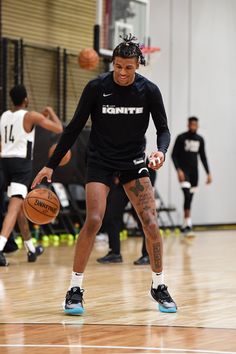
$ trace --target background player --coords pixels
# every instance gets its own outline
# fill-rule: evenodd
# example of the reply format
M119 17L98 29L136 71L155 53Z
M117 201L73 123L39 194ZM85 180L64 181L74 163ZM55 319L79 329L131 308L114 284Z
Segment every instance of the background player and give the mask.
M146 63L138 44L134 42L132 35L126 37L113 51L113 61L114 71L104 73L88 83L84 89L73 118L65 130L48 164L37 175L32 185L33 189L45 176L50 183L52 174L62 158L75 141L86 123L90 114L92 123L88 152L86 191L86 220L82 228L76 245L73 270L71 281L64 304L64 311L68 314L80 314L84 313L82 283L84 271L94 244L95 237L101 226L106 207L106 200L114 173L118 172L119 178L131 203L134 207L141 221L146 238L146 242L152 271L152 284L150 294L152 299L159 303L159 310L165 312L176 312L177 308L167 289L163 279L163 250L162 241L157 221L157 215L153 189L150 181L148 169L145 162L145 135L149 122L150 112L157 131L157 143L158 151L152 153L150 167L158 169L164 164L165 156L170 140L170 135L166 115L160 90L157 86L136 72L140 64Z
M191 209L191 204L194 192L195 192L198 184L198 154L200 157L203 165L207 174L207 179L206 183L209 184L212 182L212 177L211 177L205 151L205 145L203 137L197 134L198 126L198 117L188 117L188 131L184 133L177 136L173 149L172 153L172 157L174 165L177 171L178 179L182 188L184 196L184 219L181 231L187 233L192 230L192 222L190 213Z
M32 241L28 222L23 213L22 206L23 199L26 195L32 179L32 161L35 132L35 125L38 125L47 130L57 133L61 133L63 129L61 122L51 107L46 107L43 114L34 111L28 112L26 109L29 103L26 88L22 85L17 85L10 90L10 94L13 104L13 108L3 113L1 117L0 127L1 139L1 149L2 165L8 190L8 197L10 198L6 215L4 219L0 235L0 266L4 266L8 265L3 252L2 252L9 236L13 229L17 220L22 235L24 239L24 243L28 253L28 262L35 262L37 255L41 254L43 250L42 246L34 247Z

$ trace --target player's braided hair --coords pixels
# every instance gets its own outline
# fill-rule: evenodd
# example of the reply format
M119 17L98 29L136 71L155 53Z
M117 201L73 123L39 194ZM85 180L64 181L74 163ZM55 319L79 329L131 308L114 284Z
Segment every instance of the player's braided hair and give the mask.
M123 36L125 37L119 36L121 37L123 41L114 49L112 57L112 61L118 56L124 58L131 58L136 57L141 65L145 65L145 59L142 53L141 48L139 43L133 41L137 41L137 38L135 37L131 34L128 35Z

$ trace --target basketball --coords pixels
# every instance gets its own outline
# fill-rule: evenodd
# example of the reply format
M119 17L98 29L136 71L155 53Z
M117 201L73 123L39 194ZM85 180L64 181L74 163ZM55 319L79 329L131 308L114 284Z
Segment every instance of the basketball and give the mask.
M59 164L59 166L63 166L67 164L70 161L71 157L72 153L71 155L71 150L68 150L68 151L64 157L62 159ZM49 159L52 155L57 145L58 144L53 144L50 148L48 154Z
M85 48L79 53L78 60L79 66L84 69L89 69L87 70L95 69L98 64L99 60L99 57L96 51L92 48Z
M23 203L23 210L26 217L33 223L41 225L50 223L58 215L60 208L60 203L55 193L50 190L46 188L39 188L35 189L28 193Z

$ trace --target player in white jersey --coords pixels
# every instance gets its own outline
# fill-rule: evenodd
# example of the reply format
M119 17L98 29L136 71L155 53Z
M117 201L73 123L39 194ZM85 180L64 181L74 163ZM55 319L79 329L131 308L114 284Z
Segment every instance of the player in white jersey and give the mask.
M8 264L3 252L5 244L17 221L22 235L24 239L24 243L28 253L28 261L32 262L36 261L38 254L39 256L43 251L42 245L35 248L32 242L29 226L26 218L23 213L22 208L23 199L26 197L32 176L32 159L35 134L35 126L38 125L47 130L57 133L61 133L63 129L61 122L51 107L46 107L42 113L31 111L27 111L28 101L26 88L22 85L17 85L10 90L10 94L13 104L13 108L3 113L0 122L1 146L1 159L6 182L8 187L7 193L9 198L8 210L3 222L2 228L0 232L0 266L7 266Z

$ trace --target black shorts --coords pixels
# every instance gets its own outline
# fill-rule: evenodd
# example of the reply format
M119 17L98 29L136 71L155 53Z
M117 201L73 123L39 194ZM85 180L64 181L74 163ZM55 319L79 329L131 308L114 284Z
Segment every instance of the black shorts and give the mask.
M127 170L117 170L113 168L109 168L104 166L98 162L88 160L86 176L86 183L93 182L99 182L104 184L110 187L112 183L115 174L119 179L121 184L123 185L133 180L136 180L142 177L149 177L150 179L149 171L145 162L143 162L135 166L131 169Z
M193 192L195 190L198 185L198 170L195 169L191 170L186 170L182 169L185 175L185 181L180 183L182 188L187 188L192 189Z
M28 187L29 187L32 180L32 161L22 158L2 158L2 166L5 178L5 182L8 187L7 193L9 197L15 196L16 195L21 195L24 199L28 191Z

